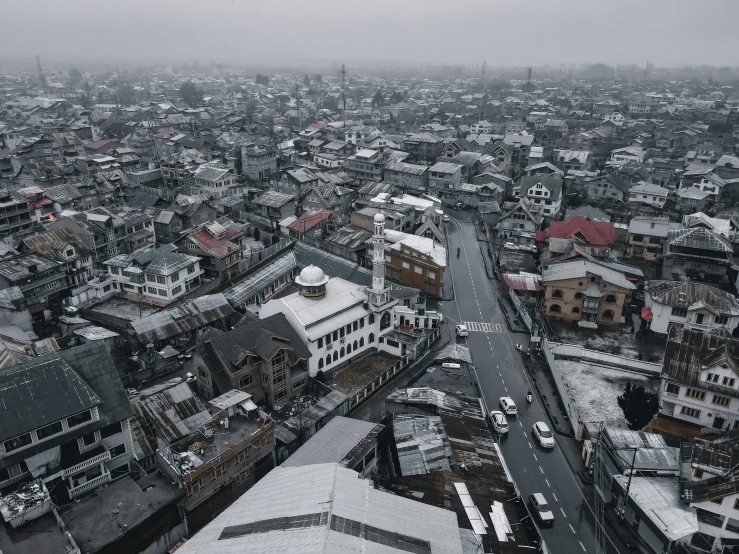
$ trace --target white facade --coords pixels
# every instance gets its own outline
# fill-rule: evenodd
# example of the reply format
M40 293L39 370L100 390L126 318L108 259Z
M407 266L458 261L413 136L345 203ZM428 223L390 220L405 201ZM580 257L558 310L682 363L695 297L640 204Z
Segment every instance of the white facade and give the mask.
M663 305L653 301L648 291L645 295L645 307L652 309L651 330L657 333L667 334L670 324L676 324L684 327L705 330L718 329L724 325L731 333L739 324L739 316L724 316L725 320L718 315L702 310L681 309L668 305Z
M533 205L538 207L539 211L544 215L550 216L558 213L561 207L561 195L557 198L553 198L553 192L546 187L542 182L538 182L533 186L528 189L526 197Z
M657 185L649 183L640 183L630 188L629 193L629 201L646 204L660 208L663 208L668 196L669 190Z
M113 289L119 292L126 293L132 297L139 297L160 303L169 303L187 293L198 285L203 271L200 267L198 258L190 256L192 263L184 268L166 275L154 274L137 267L122 268L108 265L108 275L112 282Z

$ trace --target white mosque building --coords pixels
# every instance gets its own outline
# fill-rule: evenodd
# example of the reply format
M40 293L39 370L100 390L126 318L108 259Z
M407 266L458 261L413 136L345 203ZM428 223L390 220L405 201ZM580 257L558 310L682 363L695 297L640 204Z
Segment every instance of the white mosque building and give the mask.
M385 285L385 263L384 246L385 216L379 213L374 216L373 253L373 278L371 287L362 286L337 277L328 278L320 268L313 265L304 268L296 281L302 290L287 296L271 300L262 305L259 314L261 320L277 313L283 313L291 325L301 337L311 353L308 365L310 375L315 376L318 371L331 371L368 350L376 348L397 355L403 355L415 346L418 337L396 330L399 315L395 313L397 309L408 321L408 307L398 306L398 301L390 296L390 288ZM414 311L417 316L420 312L424 325L418 326L435 327L440 319L438 312Z

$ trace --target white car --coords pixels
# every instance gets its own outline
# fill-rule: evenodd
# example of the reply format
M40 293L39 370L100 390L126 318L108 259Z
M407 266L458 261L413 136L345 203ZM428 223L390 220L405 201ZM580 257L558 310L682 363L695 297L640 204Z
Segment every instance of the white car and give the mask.
M445 214L444 216L443 214L443 220L444 222L448 222L450 221L450 217L449 216Z
M532 429L532 433L536 438L541 446L545 448L554 448L554 438L553 434L548 427L545 422L538 422L533 425Z
M501 434L506 434L509 430L509 426L506 417L502 412L498 411L491 411L489 415L491 423L496 433Z
M504 249L513 250L518 250L518 246L516 245L512 242L506 242L504 245Z
M534 493L529 496L529 504L532 510L535 514L540 523L548 525L553 523L554 519L554 515L547 503L545 498L542 493Z
M500 397L499 402L503 412L508 415L517 416L517 408L513 400L509 397Z
M465 325L459 324L461 325L456 325L456 333L458 337L468 337L468 329L466 325Z

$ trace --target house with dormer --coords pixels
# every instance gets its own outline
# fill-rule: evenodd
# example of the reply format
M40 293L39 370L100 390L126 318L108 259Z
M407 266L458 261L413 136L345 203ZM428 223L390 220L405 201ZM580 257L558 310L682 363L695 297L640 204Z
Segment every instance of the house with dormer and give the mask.
M739 303L734 295L720 289L703 283L656 280L645 282L645 308L641 316L649 322L649 327L653 332L666 334L671 325L678 325L688 329L696 329L706 331L715 330L724 327L731 333L739 324Z
M513 244L534 247L536 242L536 235L542 222L541 212L530 210L530 202L526 199L522 199L510 210L502 213L494 229L496 236L507 242L513 242Z
M562 191L563 181L562 177L555 175L528 175L521 178L519 190L517 192L514 188L514 195L520 198L526 198L545 216L551 217L555 215L560 211L562 198Z

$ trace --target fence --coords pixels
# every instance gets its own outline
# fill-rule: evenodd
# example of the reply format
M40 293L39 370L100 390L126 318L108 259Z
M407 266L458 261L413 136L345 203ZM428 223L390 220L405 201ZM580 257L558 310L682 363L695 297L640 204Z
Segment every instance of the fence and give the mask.
M509 295L514 306L516 310L516 315L519 316L529 330L532 331L533 323L531 317L529 313L525 308L522 303L519 296L512 290L510 290Z
M651 377L660 377L662 368L661 364L655 363L589 350L581 346L575 345L555 343L550 343L552 354L556 357L584 361L598 365L641 374Z
M440 334L440 328L436 327L433 331L416 349L416 355L412 358L409 356L404 356L393 364L390 369L377 376L369 383L362 388L352 393L349 399L349 413L353 411L398 374L421 358L430 348L431 344L439 338Z
M546 359L555 382L556 387L563 404L573 430L573 434L577 435L579 418L575 405L570 396L568 388L562 377L561 370L556 363L556 359L553 350L557 343L550 343L545 336L541 343L541 347Z

